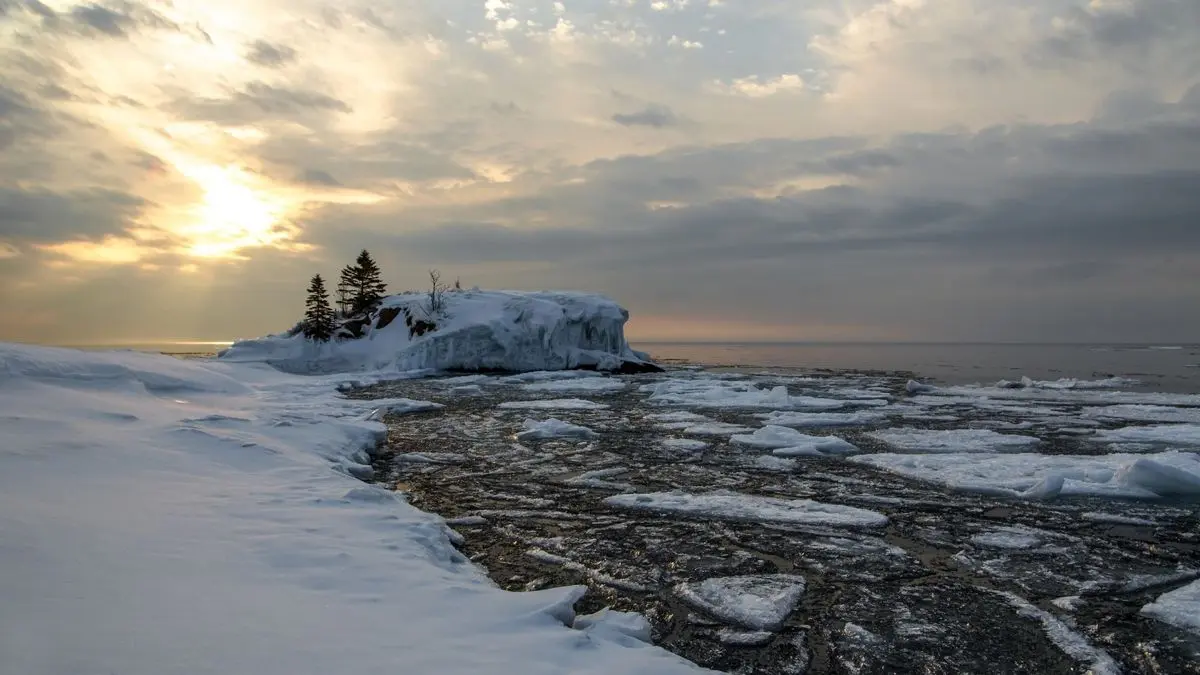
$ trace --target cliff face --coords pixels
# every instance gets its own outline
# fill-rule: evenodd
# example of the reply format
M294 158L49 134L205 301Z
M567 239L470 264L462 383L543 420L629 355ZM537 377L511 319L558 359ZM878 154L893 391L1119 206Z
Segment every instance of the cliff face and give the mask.
M238 342L220 355L223 360L265 362L286 371L312 373L392 369L399 371L420 370L509 371L584 369L627 372L658 370L656 366L630 348L623 335L628 312L610 298L594 294L566 292L468 291L446 292L441 311L431 311L429 297L424 294L400 294L387 297L373 313L343 321L336 340L322 344L311 343L295 332Z

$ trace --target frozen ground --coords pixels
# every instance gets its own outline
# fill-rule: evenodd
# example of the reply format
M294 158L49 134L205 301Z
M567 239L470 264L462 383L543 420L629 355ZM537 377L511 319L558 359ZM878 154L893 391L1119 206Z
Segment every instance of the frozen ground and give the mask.
M607 378L578 388L526 388L527 382L482 381L482 395L454 396L437 380L404 381L365 389L351 396L430 399L446 408L389 418L388 452L375 463L380 484L400 490L418 507L448 517L462 538L459 549L503 587L517 591L581 583L593 591L577 603L581 613L610 608L645 615L653 641L701 665L735 673L951 673L1200 673L1200 597L1195 588L1200 575L1200 462L1182 440L1188 429L1130 431L1143 423L1194 422L1200 396L1125 390L1120 380L1039 382L909 391L904 377L826 373L688 371ZM531 414L591 429L595 437L516 440ZM462 458L454 463L408 462L400 457L434 451ZM525 403L564 395L580 397L569 405Z

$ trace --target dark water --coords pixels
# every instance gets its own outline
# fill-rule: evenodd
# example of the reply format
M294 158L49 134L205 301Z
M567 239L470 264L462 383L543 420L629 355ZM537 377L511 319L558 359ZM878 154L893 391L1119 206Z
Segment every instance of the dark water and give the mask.
M1041 380L1065 378L1092 379L1119 376L1138 379L1146 388L1165 391L1200 392L1200 345L1102 345L1024 344L816 343L640 343L633 347L650 353L656 360L679 360L711 366L734 366L847 370L907 371L948 384L990 383L1003 379L1019 379L1022 375Z

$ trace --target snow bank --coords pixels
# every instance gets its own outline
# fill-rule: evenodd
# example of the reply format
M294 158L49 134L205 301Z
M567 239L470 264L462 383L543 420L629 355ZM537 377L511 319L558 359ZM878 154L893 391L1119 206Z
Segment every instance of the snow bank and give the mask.
M1027 449L1039 443L1039 439L1027 436L1004 434L986 429L931 430L912 428L894 428L868 433L867 435L900 450L911 452L931 453L952 452L989 452Z
M1141 610L1142 614L1200 635L1200 579L1187 585L1159 596L1154 602L1144 605Z
M414 509L395 493L362 483L346 475L369 460L366 452L386 434L383 424L364 419L376 402L347 400L335 393L337 378L300 378L259 366L134 354L93 353L0 344L0 651L0 672L33 675L86 672L131 675L195 675L199 673L255 673L261 675L382 675L398 672L454 674L695 673L695 666L637 640L618 640L618 634L636 632L631 621L585 621L570 630L582 586L514 594L498 589L452 547L442 520Z
M437 314L429 313L427 295L403 294L386 297L362 329L363 337L317 344L305 340L302 335L281 334L237 342L219 356L229 362L264 362L291 373L323 373L352 371L477 370L525 371L573 369L577 368L616 371L656 370L630 348L623 334L629 312L607 297L588 293L493 291L446 292L444 310Z
M772 523L868 527L881 527L887 524L887 516L876 512L848 506L823 503L805 499L788 500L725 492L702 494L689 494L681 491L619 495L607 498L605 504L618 508L688 514L721 520Z
M1200 495L1200 457L1190 452L1168 451L1149 455L1115 454L1095 456L973 453L963 454L927 455L876 454L851 457L850 461L866 464L912 478L936 483L954 489L985 494L1040 499L1062 496L1091 496L1138 499L1168 497L1194 498Z

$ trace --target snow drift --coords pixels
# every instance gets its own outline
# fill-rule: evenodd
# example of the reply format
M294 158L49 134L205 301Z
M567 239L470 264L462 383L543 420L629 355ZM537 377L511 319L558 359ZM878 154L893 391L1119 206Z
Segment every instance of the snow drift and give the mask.
M596 294L569 292L468 291L446 292L442 311L430 312L428 295L411 293L389 296L369 315L344 322L339 332L343 337L327 343L312 343L295 331L260 338L239 341L220 354L220 359L231 362L263 362L292 373L322 373L379 370L411 371L416 370L523 371L581 369L627 372L658 371L646 356L630 349L623 332L629 313L612 299Z
M699 672L699 668L629 635L645 635L644 621L622 612L575 618L573 606L585 590L579 586L520 593L503 592L454 549L444 520L409 506L402 496L350 477L370 470L368 452L387 433L377 414L435 409L435 404L404 399L353 401L335 393L340 377L297 377L264 366L131 353L100 353L0 344L0 649L0 674L120 673L124 675L182 675L252 673L259 675L382 675L400 672L448 675L678 674Z

